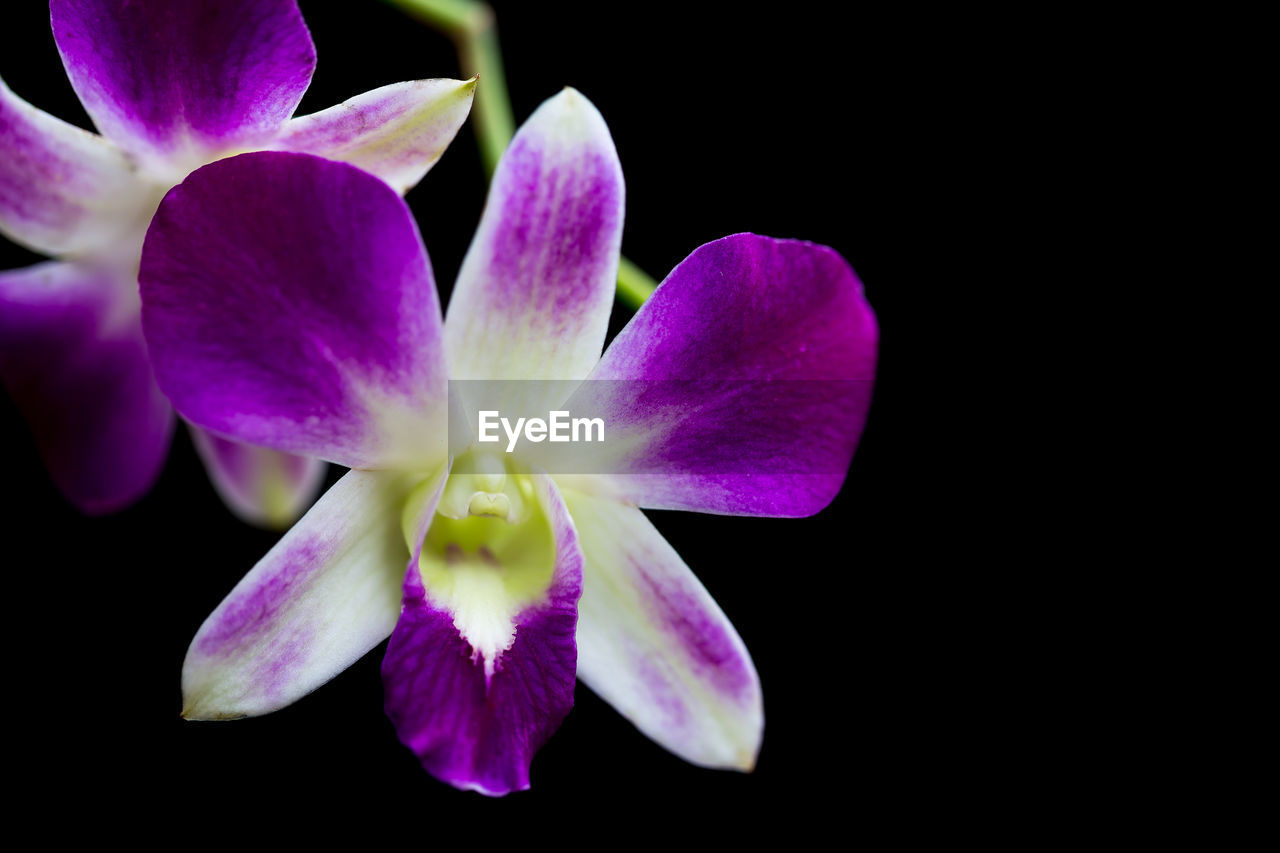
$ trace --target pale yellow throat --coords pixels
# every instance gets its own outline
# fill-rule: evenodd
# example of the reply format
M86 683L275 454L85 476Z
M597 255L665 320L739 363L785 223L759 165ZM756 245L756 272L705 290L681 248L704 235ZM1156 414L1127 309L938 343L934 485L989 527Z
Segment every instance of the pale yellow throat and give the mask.
M483 658L486 677L491 679L502 655L516 640L518 615L524 609L544 599L554 574L556 549L550 522L535 496L530 474L516 472L514 464L492 454L471 451L456 459L423 544L419 566L426 591L433 604L452 613L454 626L471 646L473 662Z

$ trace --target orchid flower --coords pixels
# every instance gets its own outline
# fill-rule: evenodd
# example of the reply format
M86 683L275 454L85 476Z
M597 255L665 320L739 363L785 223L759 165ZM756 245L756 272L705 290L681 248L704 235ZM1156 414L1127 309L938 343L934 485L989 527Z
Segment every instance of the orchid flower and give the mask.
M427 255L405 203L383 185L349 166L299 154L249 153L199 169L164 199L147 236L141 271L144 328L161 385L183 416L208 429L289 452L314 455L352 468L239 583L196 633L183 667L184 717L209 720L261 715L288 705L324 683L390 636L382 667L386 710L401 739L434 777L494 796L529 787L530 760L568 713L578 677L661 745L699 766L750 769L760 745L764 715L759 677L741 638L697 578L641 511L642 506L758 516L806 516L822 509L841 487L869 405L879 331L855 273L835 251L809 243L740 234L704 245L677 266L602 355L619 259L624 203L622 171L606 123L588 99L569 88L542 105L520 129L498 165L477 233L461 268L444 321ZM604 474L559 476L488 444L447 448L450 380L557 380L611 390L646 382L642 399L620 393L603 401L612 424L625 424L630 437ZM682 388L708 377L722 378L721 395L684 400ZM754 464L725 473L703 462L728 456ZM805 455L820 461L799 474L784 462Z
M259 149L307 152L349 162L378 175L402 194L417 183L441 155L467 116L476 81L424 80L385 86L318 113L291 119L315 69L315 48L294 0L51 0L52 31L72 86L102 136L65 123L20 99L0 79L0 234L56 260L0 273L0 377L34 433L45 466L65 498L85 513L111 512L127 506L149 490L164 463L173 429L173 410L154 382L141 329L137 274L145 231L162 196L195 168L228 155ZM193 441L219 493L237 515L258 523L286 527L308 504L322 481L324 463L242 444L193 427Z

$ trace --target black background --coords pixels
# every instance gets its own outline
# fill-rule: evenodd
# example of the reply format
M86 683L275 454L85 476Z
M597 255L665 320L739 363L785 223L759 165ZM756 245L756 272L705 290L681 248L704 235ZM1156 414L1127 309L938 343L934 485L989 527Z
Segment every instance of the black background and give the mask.
M516 818L554 842L557 827L584 814L658 829L686 819L710 832L785 820L795 840L820 829L909 833L921 827L921 800L957 772L947 757L959 710L968 700L945 656L955 626L940 620L936 529L923 510L935 486L917 461L925 444L907 412L919 392L907 377L923 358L910 342L934 295L950 283L935 280L937 245L930 224L943 204L937 151L956 130L944 120L952 54L935 50L944 37L912 16L792 4L768 17L745 14L745 5L495 3L517 123L567 83L595 102L611 128L628 182L624 253L658 279L699 244L738 231L807 239L836 247L858 271L883 329L880 368L869 423L841 495L817 517L800 520L740 519L673 513L650 515L730 616L755 658L765 693L766 731L757 769L750 775L694 768L662 750L580 685L572 714L532 764L533 789L497 803L438 784L401 745L381 712L380 648L316 693L268 718L198 725L179 720L179 675L186 645L207 614L278 537L238 523L218 502L181 428L159 485L137 506L109 518L83 518L67 506L46 479L24 425L8 398L0 395L5 458L3 559L12 635L8 708L15 732L39 757L16 765L28 795L111 806L116 820L140 826L156 813L234 834L246 812L286 826L295 821L400 823ZM318 69L299 113L313 112L381 84L460 73L451 43L382 3L302 3L318 49ZM481 211L485 184L469 126L410 196L442 290L447 293ZM61 67L41 2L7 9L0 44L0 73L15 92L53 114L89 127ZM0 269L40 260L0 240ZM629 314L617 307L614 332Z

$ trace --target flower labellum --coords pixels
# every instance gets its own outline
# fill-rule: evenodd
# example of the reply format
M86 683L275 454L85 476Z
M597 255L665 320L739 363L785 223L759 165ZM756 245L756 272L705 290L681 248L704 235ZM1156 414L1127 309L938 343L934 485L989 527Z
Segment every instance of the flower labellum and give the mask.
M813 244L741 233L704 245L677 266L602 355L619 260L624 204L623 174L608 129L594 105L568 88L542 105L520 129L497 168L485 210L443 320L428 258L408 208L388 187L351 166L300 154L253 152L200 168L166 196L147 235L141 270L143 324L159 383L184 417L209 430L282 451L317 456L352 468L252 570L199 629L183 666L187 718L220 719L265 714L305 696L390 636L382 668L386 710L402 741L432 775L457 787L496 796L528 787L531 759L569 712L578 677L660 744L696 765L746 770L753 766L763 730L763 704L756 668L728 619L640 507L759 516L806 516L822 509L839 489L867 416L879 333L857 277L837 252ZM601 440L555 446L600 449L590 472L556 473L537 454L551 442L481 443L479 411L557 419L559 410L602 419Z
M101 136L71 126L23 101L0 80L0 233L31 250L60 259L0 274L0 377L33 431L45 465L62 493L83 512L98 513L122 509L146 493L159 475L171 439L174 412L154 381L141 329L137 277L142 243L153 213L167 190L200 165L255 149L307 152L353 164L380 177L402 194L416 184L443 153L469 112L475 81L425 80L388 85L313 115L291 118L316 68L315 48L294 0L51 0L52 31L72 85ZM285 458L276 450L250 446L192 426L194 442L217 490L236 514L256 523L282 527L294 520L319 488L324 469L320 460Z

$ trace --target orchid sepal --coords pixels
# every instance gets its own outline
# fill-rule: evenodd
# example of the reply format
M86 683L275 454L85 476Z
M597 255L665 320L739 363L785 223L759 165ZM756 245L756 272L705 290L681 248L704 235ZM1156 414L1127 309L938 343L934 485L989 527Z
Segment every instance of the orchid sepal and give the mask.
M185 719L212 720L262 715L282 708L324 684L389 636L399 616L402 582L409 555L400 532L400 508L419 481L402 473L351 471L341 478L231 592L198 630L184 661L182 679ZM425 479L438 491L444 480L444 469ZM435 506L428 499L421 509L428 514Z
M226 439L189 424L192 441L216 491L233 514L245 522L269 529L286 530L314 500L323 481L328 466L320 459L289 454L267 448Z
M468 80L432 79L393 84L367 92L320 112L291 119L271 146L275 150L308 153L349 163L379 176L402 195L417 184L440 158L468 116L477 84L476 77Z

